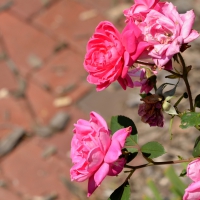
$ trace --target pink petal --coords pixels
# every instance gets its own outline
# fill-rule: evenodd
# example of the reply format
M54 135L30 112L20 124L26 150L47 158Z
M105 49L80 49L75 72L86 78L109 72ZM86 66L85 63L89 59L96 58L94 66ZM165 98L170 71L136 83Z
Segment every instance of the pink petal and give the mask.
M189 188L186 188L185 193L183 197L183 200L199 200L200 194L200 181L196 182L194 182L187 187Z
M110 176L115 176L120 173L123 169L124 166L126 162L126 159L125 158L121 158L119 159L115 162L111 164L110 165L110 170L108 174Z
M200 34L198 34L200 33L195 30L192 30L190 34L187 38L184 39L184 43L188 43L199 37Z
M134 34L134 30L127 30L123 35L122 42L125 47L125 50L130 53L136 52L135 51L137 46L137 42L138 43L136 38Z
M90 113L90 115L91 121L97 123L98 125L103 127L108 130L108 127L106 122L103 118L102 116L101 116L97 113L93 111Z
M200 159L197 159L193 161L188 164L187 171L187 176L195 182L198 181L200 181Z
M109 164L105 163L103 163L96 173L94 175L89 178L88 185L88 193L87 195L88 197L91 196L91 195L101 183L108 173L109 172L109 168L110 168Z
M119 77L117 80L123 89L124 89L125 91L127 86L131 88L133 88L134 85L133 84L132 80L128 74L124 77L126 78Z
M126 139L130 134L132 130L132 128L130 127L126 128L124 128L119 130L113 134L112 139L112 141L107 153L104 159L104 162L108 163L112 163L116 161L117 159L118 161L118 159L121 154L121 150L124 146Z
M137 47L137 49L135 53L133 54L131 54L131 57L133 61L133 64L138 58L146 49L147 48L151 45L150 44L146 42L140 42Z
M99 147L97 147L93 149L89 152L87 159L88 163L88 171L91 172L92 172L98 169L102 162L104 158L104 156L101 151Z
M184 39L187 38L190 33L192 29L192 27L194 23L195 17L194 11L193 10L189 10L191 11L188 11L180 17L183 19L183 23L181 31L181 35Z

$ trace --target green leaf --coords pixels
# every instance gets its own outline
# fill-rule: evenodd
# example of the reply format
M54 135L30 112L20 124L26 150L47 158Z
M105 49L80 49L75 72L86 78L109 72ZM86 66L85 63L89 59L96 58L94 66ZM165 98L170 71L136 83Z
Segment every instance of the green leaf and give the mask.
M188 113L184 113L181 117L181 123L180 128L185 129L189 127L193 127L198 126L200 125L200 113L194 112L190 112Z
M162 198L159 191L156 186L154 182L150 179L150 180L147 181L148 186L149 186L153 193L155 198L157 199L155 200L162 200Z
M195 142L195 143L192 154L194 157L199 157L200 155L200 136L198 136Z
M148 158L152 158L150 159L158 157L164 154L165 152L164 148L160 143L156 142L149 142L145 144L141 147L141 151L144 156Z
M127 159L127 163L128 163L134 159L137 155L138 153L138 149L134 148L126 148L126 149L129 153Z
M134 148L126 148L128 152L133 153L139 152L138 151L138 149Z
M117 130L124 128L123 126L118 123L118 116L112 116L110 126L110 128L113 135Z
M113 135L117 130L131 126L132 127L132 131L130 136L126 139L126 145L131 146L133 146L137 144L138 134L136 127L134 123L130 118L124 116L118 115L120 116L113 116L111 119L111 123L110 128L112 132Z
M129 135L131 136L127 137L125 145L128 146L135 146L137 143L137 135L133 136L134 135Z
M186 187L186 186L181 180L176 173L173 167L170 166L165 172L166 175L169 179L172 184L173 190L173 191L177 193L177 195L183 196L184 195L184 191Z
M196 96L195 101L195 107L196 107L200 108L200 94Z
M130 197L130 186L127 180L126 182L125 182L112 193L108 200L128 200Z
M183 177L187 174L187 170L185 169L183 169L180 175L178 176Z

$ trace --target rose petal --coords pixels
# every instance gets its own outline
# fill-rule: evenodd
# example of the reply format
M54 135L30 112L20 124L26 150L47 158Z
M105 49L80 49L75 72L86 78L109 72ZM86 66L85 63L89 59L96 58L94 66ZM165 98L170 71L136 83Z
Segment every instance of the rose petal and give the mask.
M119 130L114 133L112 137L112 141L110 146L106 155L105 154L104 162L108 163L112 163L118 160L118 159L121 154L121 150L124 146L126 139L130 134L132 130L132 128L130 127L126 128L124 128Z

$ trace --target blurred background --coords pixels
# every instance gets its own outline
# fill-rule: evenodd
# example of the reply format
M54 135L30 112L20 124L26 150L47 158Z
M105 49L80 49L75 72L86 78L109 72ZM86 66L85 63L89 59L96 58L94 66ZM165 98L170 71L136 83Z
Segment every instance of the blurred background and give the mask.
M160 141L168 153L158 160L168 160L177 159L176 155L190 157L194 142L198 134L194 129L179 131L180 120L175 120L172 127L173 141L168 129L170 123L166 120L164 129L153 128L149 129L148 125L141 123L137 113L138 106L140 102L139 89L123 91L116 82L104 91L96 92L95 87L86 82L87 74L83 68L83 63L87 41L91 36L99 22L103 20L108 20L113 22L119 30L123 30L124 24L123 10L130 7L133 2L129 0L103 0L99 1L89 0L0 0L0 200L86 200L87 183L71 183L69 172L71 161L69 157L73 125L80 118L89 119L89 113L93 110L100 113L108 122L112 115L122 114L133 119L138 129L139 135L139 144L144 144L149 141ZM146 194L153 198L152 192L146 184L149 177L153 180L161 192L163 199L172 199L169 180L163 176L168 166L147 168L137 171L131 178L131 200L142 200ZM200 38L192 43L192 47L184 54L187 64L193 66L190 77L192 90L194 95L199 94L198 90L200 69L199 58ZM97 200L107 199L114 189L123 183L124 178L123 173L117 177L107 178L89 199ZM193 8L196 14L195 29L200 31L200 0L174 0L173 2L178 8L179 12L183 13ZM181 82L177 90L180 95L185 91L184 84ZM147 162L139 157L131 164L137 164ZM160 73L158 81L164 81L165 74ZM174 169L181 173L182 166L178 166ZM188 179L184 179L185 183L189 183Z

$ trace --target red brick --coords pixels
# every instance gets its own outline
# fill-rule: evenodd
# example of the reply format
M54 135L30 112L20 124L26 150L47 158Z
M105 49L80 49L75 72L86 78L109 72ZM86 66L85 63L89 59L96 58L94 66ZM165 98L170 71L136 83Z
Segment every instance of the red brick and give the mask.
M7 190L9 189L1 188L0 189L0 199L3 200L20 200L20 198L13 193L14 192Z
M0 8L4 8L8 6L6 5L12 5L8 2L11 2L8 0L0 0Z
M14 0L12 5L11 10L21 17L25 19L29 18L31 15L35 13L41 9L43 5L41 0L25 0L27 1L21 0Z
M2 37L3 38L8 51L9 56L12 58L16 65L22 72L23 74L30 70L32 67L29 61L30 56L33 55L37 56L39 58L43 61L47 58L53 53L53 49L55 45L55 42L50 38L41 32L35 29L31 26L26 23L21 21L5 12L1 13L0 14L0 30Z
M42 155L42 149L36 145L36 143L33 138L32 139L23 143L23 145L18 146L15 151L11 152L1 163L4 174L11 180L13 184L13 188L18 191L22 195L30 195L37 196L54 193L58 193L59 197L59 200L74 199L70 193L60 180L61 175L69 176L69 167L54 156L47 159L43 159L41 155Z
M92 85L85 81L81 81L83 82L79 83L78 87L69 94L69 97L73 100L71 101L76 102L82 98L93 88Z
M54 107L53 102L54 99L52 95L37 85L36 85L31 82L30 83L28 86L27 93L27 98L28 98L33 109L36 115L38 121L43 124L47 124L52 117L55 113L56 112L56 108Z
M34 23L47 30L54 32L60 39L61 40L67 41L72 44L75 45L76 48L80 49L85 52L87 42L89 38L90 38L99 22L103 20L104 18L98 14L96 17L91 18L87 20L81 21L79 18L80 14L91 9L91 7L85 7L75 1L71 0L63 0L40 15L34 20Z
M2 61L1 63L0 61L0 72L1 76L0 81L0 89L5 88L9 90L13 90L17 88L17 82L14 75L13 74L6 63Z
M0 119L2 126L8 127L8 128L13 125L14 126L21 126L25 128L30 128L30 123L31 125L32 120L27 110L27 108L26 103L22 100L17 100L12 97L8 96L10 97L1 98L0 101Z
M37 72L34 74L35 80L36 80L42 85L46 84L50 86L53 90L55 92L59 90L62 86L66 87L72 84L76 84L78 82L82 79L86 79L85 78L87 74L83 66L83 56L79 55L79 54L74 52L71 50L66 50L61 52L60 52L53 57L48 63Z

